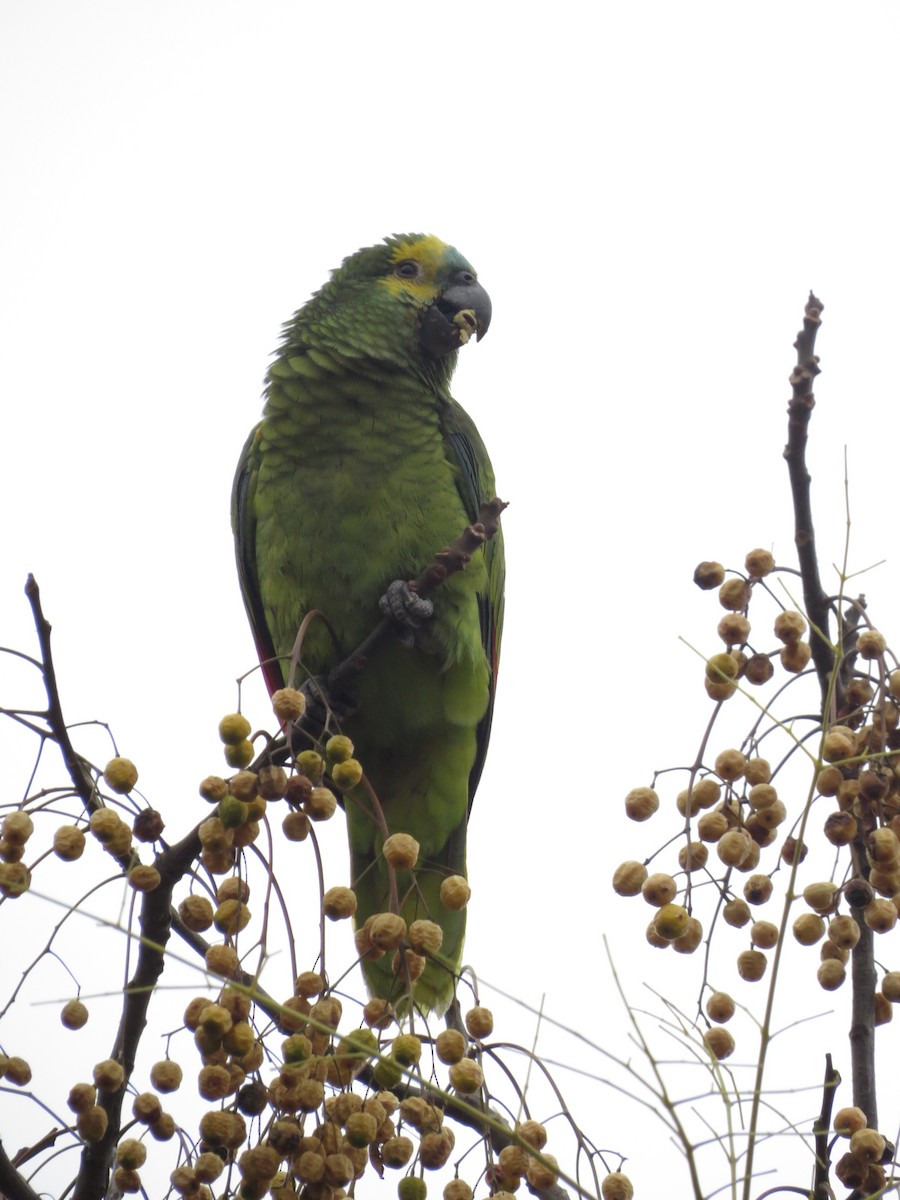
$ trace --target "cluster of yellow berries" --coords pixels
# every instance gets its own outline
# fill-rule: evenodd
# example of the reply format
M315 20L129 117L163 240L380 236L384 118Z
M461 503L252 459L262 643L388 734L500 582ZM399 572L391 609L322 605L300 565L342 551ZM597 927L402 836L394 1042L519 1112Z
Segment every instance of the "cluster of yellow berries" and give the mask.
M434 1169L447 1164L455 1139L439 1108L409 1098L402 1101L392 1091L411 1073L418 1078L422 1042L411 1033L381 1034L397 1021L393 1007L384 1000L370 1000L363 1012L365 1027L342 1037L337 1034L343 1008L318 972L306 971L297 978L294 993L279 1007L277 1023L283 1035L280 1070L267 1084L258 1077L265 1053L251 1023L251 1001L243 989L227 984L216 1002L197 996L183 1016L202 1059L196 1086L202 1098L227 1105L204 1115L198 1163L182 1166L171 1176L174 1190L194 1197L228 1164L240 1172L240 1197L294 1195L298 1186L310 1200L336 1200L372 1160L380 1167ZM206 950L206 969L226 979L236 979L240 962L231 940L251 921L249 883L232 872L241 849L255 840L269 803L284 799L290 808L281 825L288 841L306 840L313 822L329 820L338 808L330 783L345 791L362 782L362 769L349 738L334 735L319 748L297 753L290 776L280 765L248 769L253 757L249 722L240 714L229 714L218 726L228 760L240 769L230 779L210 776L200 784L200 792L216 811L198 826L201 862L213 875L225 875L212 900L203 894L189 894L177 908L185 927L200 934L214 927L225 939ZM417 978L430 955L440 951L443 930L431 920L416 920L409 925L395 912L377 913L356 931L359 955L372 959L393 952L395 973ZM483 1084L482 1070L459 1031L447 1031L436 1038L432 1053L448 1068L449 1087L464 1097L477 1093ZM420 844L408 834L396 833L384 840L383 857L395 871L412 869L419 859ZM330 887L322 897L323 915L332 920L348 919L356 913L356 895L350 887ZM304 712L303 694L284 688L272 698L279 721L293 721ZM466 879L456 876L442 881L441 900L448 908L461 909L470 897ZM247 1149L247 1121L268 1110L273 1121L266 1142ZM494 1027L489 1010L476 1006L465 1015L471 1038L486 1038ZM377 1092L363 1096L352 1090L355 1079L367 1067ZM462 1200L465 1183L455 1180L448 1200ZM402 1188L425 1188L421 1175L403 1179ZM138 1167L119 1162L123 1172ZM417 1130L418 1145L407 1135Z
M31 817L25 810L17 809L7 815L0 826L0 895L11 899L16 898L28 890L31 884L31 871L22 861L26 845L34 830L34 825Z
M238 1174L228 1193L245 1200L302 1195L308 1200L342 1200L348 1187L372 1165L380 1176L386 1170L407 1170L398 1187L399 1197L425 1197L428 1189L422 1173L446 1166L456 1142L442 1108L421 1096L399 1097L394 1089L403 1078L418 1080L423 1040L402 1031L381 1042L369 1028L338 1036L341 1002L326 992L323 978L311 970L297 977L294 995L279 1009L280 1065L267 1083L259 1076L266 1060L273 1058L271 1039L266 1050L251 1022L251 998L244 989L227 984L214 1001L200 995L189 1002L183 1017L201 1059L196 1088L202 1099L223 1103L201 1116L195 1154L170 1174L175 1193L203 1200L211 1198L209 1186L227 1170ZM532 1188L545 1189L556 1182L555 1159L545 1154L546 1132L541 1124L529 1120L516 1127L519 1144L502 1149L489 1169L493 1195L507 1196L525 1180ZM115 1092L125 1084L121 1065L108 1059L95 1067L92 1082L75 1084L68 1097L80 1135L87 1141L101 1140L107 1129L106 1110L97 1103L98 1091ZM177 1062L166 1058L150 1068L152 1090L135 1095L132 1116L156 1139L166 1141L176 1133L175 1120L163 1110L160 1097L179 1089L184 1073ZM482 1079L465 1035L454 1029L440 1033L432 1045L435 1060L449 1066L450 1087L465 1096L479 1089ZM123 1193L139 1192L147 1143L130 1135L118 1143L114 1180ZM491 1011L477 1005L465 1014L465 1025L476 1045L493 1032ZM614 1172L603 1192L604 1200L631 1200L626 1177ZM473 1200L472 1188L458 1177L443 1187L444 1200ZM355 1078L368 1066L374 1082L362 1093L351 1089ZM253 1125L268 1111L264 1139L248 1146Z
M133 847L134 839L144 842L155 842L161 834L164 824L158 812L148 807L142 808L129 825L114 807L102 806L94 809L86 828L108 853L125 864L128 883L136 891L152 891L159 885L160 875L154 866L141 863ZM34 832L34 823L30 814L23 809L17 809L6 816L0 826L0 895L15 899L31 887L31 871L22 860L24 856L26 845ZM85 829L77 824L63 824L54 831L53 852L60 861L73 862L81 858L86 844ZM129 759L118 756L109 761L103 772L103 779L112 792L124 796L133 790L138 779L137 769Z
M708 866L711 845L723 867L750 875L744 886L744 899L734 897L726 902L722 912L726 923L739 927L751 921L749 904L763 904L772 893L770 877L753 873L760 862L760 849L772 843L787 811L770 781L772 771L767 761L759 757L748 758L740 751L731 747L718 754L712 772L697 778L676 797L675 807L689 827L689 835L678 854L679 867L687 879ZM680 953L691 953L699 946L703 935L702 923L677 901L680 889L673 875L663 872L649 873L644 863L632 860L621 863L613 877L613 888L620 896L640 895L657 910L646 931L649 943L660 948L672 947ZM758 979L766 967L764 958L760 967L754 947L770 948L777 940L777 930L768 922L756 921L752 927L753 947L738 959L740 973L758 971ZM653 788L639 787L627 793L625 811L633 821L647 821L659 808L659 796Z
M719 562L702 562L695 570L694 581L703 591L718 588L719 602L726 612L719 622L717 632L727 649L710 657L706 662L705 685L708 696L717 701L726 700L734 694L741 680L757 686L768 682L774 675L772 659L777 652L784 670L792 674L799 674L808 666L811 656L811 646L803 638L806 628L806 620L799 612L783 611L777 615L774 625L774 635L782 644L780 651L769 653L746 651L750 641L751 625L746 613L756 583L775 569L775 560L769 551L757 549L750 552L745 559L746 577L736 576L725 579L725 568Z
M837 848L854 843L867 862L867 878L852 878L840 886L828 881L809 884L802 893L808 910L792 921L793 938L802 945L822 944L817 978L821 987L832 991L844 982L848 957L860 934L856 916L839 911L842 901L877 934L892 930L900 913L900 771L890 754L900 749L900 671L889 672L885 665L886 641L877 630L865 629L858 636L853 653L875 666L875 681L858 673L838 696L837 719L822 735L816 799L834 797L838 807L824 819L824 838ZM774 842L788 814L767 761L731 747L719 753L712 767L697 768L674 802L687 834L677 856L684 883L664 872L650 873L644 862L624 861L614 873L613 888L622 896L641 896L656 910L646 932L649 944L691 954L704 938L701 923L689 912L692 874L709 873L712 850L726 872L718 882L722 919L732 927L749 927L751 944L737 956L738 975L748 982L763 978L767 964L766 952L778 944L779 927L771 921L756 919L753 909L767 902L774 890L770 874L757 873L761 851ZM769 552L755 549L745 559L746 576L728 577L719 562L700 563L693 578L702 589L715 589L725 611L717 630L726 648L706 661L705 686L710 697L720 702L732 696L742 681L759 686L773 677L776 657L785 671L796 675L808 666L811 655L804 616L794 611L779 611L773 629L782 649L760 654L750 646L751 626L746 614L756 584L775 568ZM707 1002L707 1016L716 1024L705 1033L707 1048L718 1059L733 1053L734 1039L722 1026L734 1013L734 1001L725 992L712 992ZM652 787L637 787L624 799L627 816L637 822L647 821L660 807L660 797ZM875 1023L891 1020L892 1003L900 1002L900 972L887 972L875 997ZM781 858L789 867L804 860L808 848L791 835L781 843ZM747 875L739 895L733 888L732 871Z

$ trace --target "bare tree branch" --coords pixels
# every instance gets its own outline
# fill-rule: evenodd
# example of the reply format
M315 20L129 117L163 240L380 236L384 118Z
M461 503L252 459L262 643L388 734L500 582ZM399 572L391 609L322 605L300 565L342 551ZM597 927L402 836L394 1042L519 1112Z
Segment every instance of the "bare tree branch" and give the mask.
M834 657L829 638L830 614L829 601L820 580L811 505L810 488L811 481L806 462L806 451L809 423L815 403L812 384L819 371L819 359L814 353L816 337L821 321L822 303L811 291L804 312L804 324L794 344L797 351L797 364L789 377L793 393L788 405L788 440L784 453L788 467L794 510L795 536L806 610L811 627L810 645L824 703L829 689Z

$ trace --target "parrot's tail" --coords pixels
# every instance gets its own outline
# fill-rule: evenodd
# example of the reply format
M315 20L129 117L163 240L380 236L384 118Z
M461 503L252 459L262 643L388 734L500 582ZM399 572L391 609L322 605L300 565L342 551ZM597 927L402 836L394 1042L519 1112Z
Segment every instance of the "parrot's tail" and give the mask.
M404 956L393 949L382 953L376 948L362 954L361 963L367 987L372 996L390 1001L400 1015L409 1009L411 984L413 1006L422 1013L444 1014L454 999L464 943L466 916L465 908L450 909L441 901L441 886L448 877L455 875L465 876L465 826L460 834L454 833L438 854L421 862L412 870L398 870L396 875L400 912L408 930L414 921L427 920L441 927L443 937L439 951L425 954L424 971L414 980L415 958L404 963ZM391 911L391 893L387 863L381 854L351 852L352 885L357 897L356 928L361 930L369 918L379 913Z

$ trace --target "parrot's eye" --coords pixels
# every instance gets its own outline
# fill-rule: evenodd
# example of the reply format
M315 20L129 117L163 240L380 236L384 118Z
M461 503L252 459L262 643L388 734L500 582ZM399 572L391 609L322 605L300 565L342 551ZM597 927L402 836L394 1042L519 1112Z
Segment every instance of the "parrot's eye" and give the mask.
M420 264L414 260L404 260L396 265L394 269L394 273L397 277L405 279L414 279L418 277L420 273Z

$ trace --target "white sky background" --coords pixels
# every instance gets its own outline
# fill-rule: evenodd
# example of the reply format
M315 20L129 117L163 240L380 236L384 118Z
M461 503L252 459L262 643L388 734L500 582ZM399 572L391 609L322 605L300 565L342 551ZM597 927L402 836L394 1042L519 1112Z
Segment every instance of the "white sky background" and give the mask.
M601 949L605 932L634 999L643 980L696 996L700 960L655 956L642 942L647 906L616 900L607 883L620 859L647 855L676 828L627 823L620 799L659 767L691 761L709 711L700 668L679 634L712 653L720 608L690 583L696 561L716 557L736 567L756 544L793 566L788 484L781 457L793 342L811 286L826 304L810 460L823 564L839 559L843 543L843 445L849 449L855 569L888 557L863 585L887 634L899 580L892 528L896 387L891 371L899 312L897 8L887 4L688 4L460 6L73 0L0 4L0 285L3 549L0 561L0 642L31 651L35 642L21 585L33 570L54 628L59 679L69 719L107 719L174 837L202 815L195 782L222 765L215 724L236 705L235 677L253 665L253 650L235 579L228 511L233 465L260 410L261 381L281 325L347 254L392 232L434 231L473 261L495 304L489 338L463 353L454 391L480 425L509 508L507 622L491 755L469 830L474 895L467 954L484 977L621 1050L623 1027ZM600 1086L573 1088L575 1116L600 1144L621 1149L644 1196L654 1194L661 1131ZM837 1008L836 1024L812 1027L823 1044L794 1070L794 1083L817 1083L829 1047L849 1078L845 1030L850 989L831 997L811 989L805 1012ZM485 1000L523 1041L532 1025L486 993ZM257 724L267 711L259 683L244 698ZM589 1071L602 1068L571 1043L559 1052ZM812 950L797 975L799 987L814 974ZM896 1059L897 1029L878 1032Z

